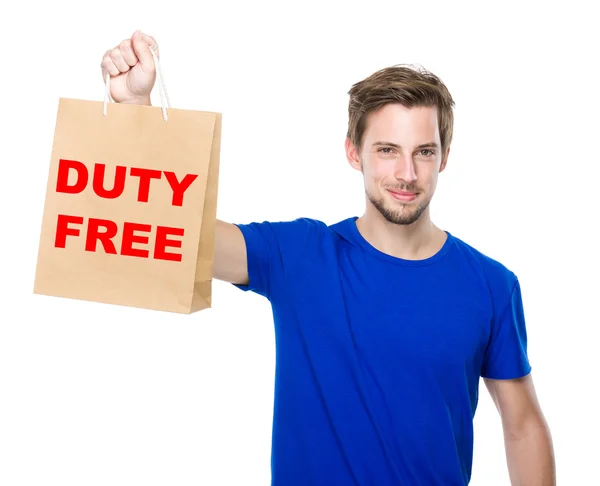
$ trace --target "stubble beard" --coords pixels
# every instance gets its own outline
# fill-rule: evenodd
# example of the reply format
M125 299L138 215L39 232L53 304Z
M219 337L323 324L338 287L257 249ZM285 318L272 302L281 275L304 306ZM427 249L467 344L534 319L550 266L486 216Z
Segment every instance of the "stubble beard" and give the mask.
M415 209L411 211L409 204L398 202L401 207L402 208L396 209L389 208L384 198L377 199L366 191L367 196L373 205L388 222L399 225L409 225L417 221L429 205L430 201L429 199L422 202Z
M371 195L365 185L365 192L370 202L389 223L400 225L409 225L417 221L430 204L431 198L425 200L420 203L415 210L411 212L410 205L398 202L402 209L393 209L386 206L385 198L383 196L377 200L373 195ZM363 160L360 159L361 172L363 172ZM413 187L407 187L402 190L413 190Z

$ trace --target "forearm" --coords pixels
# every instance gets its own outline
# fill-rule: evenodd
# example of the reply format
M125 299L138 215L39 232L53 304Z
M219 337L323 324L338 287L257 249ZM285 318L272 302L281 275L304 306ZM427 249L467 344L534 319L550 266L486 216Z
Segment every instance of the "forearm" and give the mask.
M508 467L512 486L556 486L555 462L551 434L547 424L539 423L525 428L520 433L510 433L505 431L505 442Z

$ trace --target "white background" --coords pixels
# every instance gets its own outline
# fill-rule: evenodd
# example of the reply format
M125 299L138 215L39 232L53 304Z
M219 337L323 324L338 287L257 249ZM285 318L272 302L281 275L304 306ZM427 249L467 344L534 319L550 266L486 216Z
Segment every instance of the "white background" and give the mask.
M275 338L267 300L215 281L213 309L186 316L33 295L38 241L59 96L102 101L104 92L99 66L103 53L139 29L153 35L160 45L163 72L173 107L223 112L223 131L218 217L231 222L285 220L305 216L331 223L363 212L362 176L346 164L343 146L347 123L347 92L353 83L387 65L416 62L442 77L456 101L454 140L447 170L441 175L432 207L433 221L511 268L521 280L528 324L529 352L540 402L552 430L560 485L597 484L599 420L598 379L598 208L597 202L599 103L598 25L590 2L456 3L394 2L206 2L128 2L109 0L92 4L59 0L36 5L11 3L1 12L2 154L1 201L0 432L0 485L269 485ZM472 486L509 485L500 420L482 382L477 414Z

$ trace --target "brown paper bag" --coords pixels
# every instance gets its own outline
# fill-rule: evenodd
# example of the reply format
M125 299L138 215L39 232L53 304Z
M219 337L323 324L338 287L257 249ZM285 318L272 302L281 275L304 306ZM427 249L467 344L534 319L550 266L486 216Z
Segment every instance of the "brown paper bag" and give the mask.
M94 101L61 98L59 102L42 225L34 288L34 293L90 301L181 313L190 313L210 307L221 133L221 113L169 108L166 121L159 107L110 103Z

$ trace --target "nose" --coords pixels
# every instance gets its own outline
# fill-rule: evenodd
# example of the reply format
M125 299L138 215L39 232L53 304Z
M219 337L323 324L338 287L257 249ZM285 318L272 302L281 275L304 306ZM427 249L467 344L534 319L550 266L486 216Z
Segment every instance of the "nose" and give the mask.
M410 184L417 180L416 169L412 156L404 156L402 155L398 157L395 168L395 179L404 181Z

